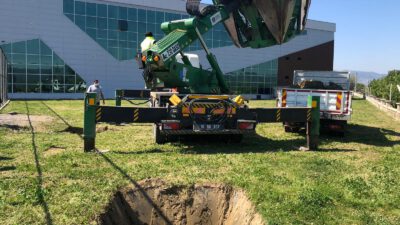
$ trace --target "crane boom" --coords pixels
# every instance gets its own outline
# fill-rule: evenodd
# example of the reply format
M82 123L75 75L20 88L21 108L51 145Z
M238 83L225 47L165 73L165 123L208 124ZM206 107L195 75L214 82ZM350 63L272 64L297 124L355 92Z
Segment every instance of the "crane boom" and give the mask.
M238 47L245 48L263 48L287 42L302 31L305 25L308 9L312 0L213 0L213 4L200 9L200 0L187 0L187 12L195 17L192 18L168 22L164 22L161 27L166 36L160 40L150 49L145 53L144 64L145 62L144 75L147 87L153 90L157 90L165 88L177 88L180 93L229 94L229 89L223 78L223 73L215 57L208 48L202 36L219 23L223 23L234 44ZM188 58L182 51L198 39L206 53L207 59L212 69L211 71L192 66ZM183 61L179 63L176 57L179 53Z

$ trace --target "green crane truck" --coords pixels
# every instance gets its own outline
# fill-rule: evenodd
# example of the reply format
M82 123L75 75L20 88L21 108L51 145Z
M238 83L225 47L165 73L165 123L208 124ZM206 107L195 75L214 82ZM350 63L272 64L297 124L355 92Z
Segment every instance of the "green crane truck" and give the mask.
M253 131L256 125L256 121L234 116L236 107L246 107L241 97L232 98L229 88L224 81L223 74L215 57L207 46L202 35L210 30L219 23L224 23L225 27L236 46L242 48L262 48L286 42L304 29L308 9L311 1L297 0L256 0L252 1L246 0L213 0L214 4L200 8L200 0L187 0L187 12L195 17L194 18L162 23L161 28L167 36L160 40L150 49L137 58L143 61L144 76L146 87L152 90L151 96L152 107L164 107L170 104L178 107L183 113L174 122L166 121L154 125L154 133L157 143L161 143L174 134L210 132L225 133L231 134L232 140L240 141L244 130ZM207 59L212 69L210 71L193 65L183 50L198 39L202 47L206 53ZM178 93L169 92L172 88Z
M314 113L310 103L308 107L296 108L249 108L241 96L233 96L224 80L224 75L215 57L207 46L202 35L208 32L219 23L223 23L234 44L239 48L263 48L284 43L304 31L311 0L214 0L212 5L201 5L199 0L187 0L186 9L192 18L162 23L161 28L166 35L147 51L140 54L137 58L147 87L149 91L150 108L132 107L119 107L123 98L136 97L138 93L143 97L143 91L121 90L116 91L117 107L100 106L90 112L96 112L96 122L139 123L154 123L154 135L156 143L162 143L183 135L223 135L236 142L240 142L244 134L255 131L257 123L286 122L305 122L311 126L314 120L313 113L319 118L319 113ZM202 68L190 55L183 51L198 39L206 55L212 70ZM308 139L310 145L318 134L309 132ZM94 146L88 141L88 150ZM85 102L90 105L90 95ZM318 122L313 125L318 126Z

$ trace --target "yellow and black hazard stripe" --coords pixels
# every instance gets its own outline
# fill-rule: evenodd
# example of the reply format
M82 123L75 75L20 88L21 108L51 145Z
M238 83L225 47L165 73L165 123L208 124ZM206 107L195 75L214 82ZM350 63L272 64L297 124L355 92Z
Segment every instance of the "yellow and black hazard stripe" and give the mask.
M100 121L102 116L102 108L100 107L99 106L96 110L96 122Z
M193 102L192 107L199 107L210 108L214 108L218 106L223 106L219 103L194 103ZM189 107L190 104L188 103L184 103L183 106Z
M276 115L276 121L279 122L281 121L281 109L278 109Z
M134 122L138 121L139 117L139 109L134 109Z
M310 122L311 120L311 116L312 110L310 109L308 109L307 114L307 121Z

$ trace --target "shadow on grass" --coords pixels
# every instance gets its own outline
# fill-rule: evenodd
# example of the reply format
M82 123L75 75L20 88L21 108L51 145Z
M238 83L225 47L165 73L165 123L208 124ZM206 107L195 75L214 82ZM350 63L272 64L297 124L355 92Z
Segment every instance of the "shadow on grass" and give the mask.
M164 153L166 152L159 149L150 149L152 150L138 151L110 151L114 154L127 155L137 155L142 154L159 153Z
M46 224L48 225L52 225L53 223L52 217L50 213L48 205L44 197L43 182L43 178L42 171L39 159L35 137L35 132L31 122L29 109L27 101L25 101L26 110L29 124L31 133L32 143L32 147L34 155L36 169L37 171L37 180L36 195L39 203L42 207L43 210L45 214Z
M146 200L153 208L157 216L161 217L165 224L170 225L172 225L172 223L166 216L162 211L154 202L139 183L138 183L131 177L120 167L104 154L98 151L97 152L99 154L103 157L106 162L107 162L116 170L126 179L139 190L141 194Z
M355 99L353 96L352 101L366 101L366 99L356 97Z
M14 170L17 168L14 166L0 166L0 172L9 171Z
M62 132L67 132L73 134L82 135L83 133L83 128L79 127L75 127L69 126L67 123L68 127L67 128L61 131Z
M261 136L257 134L251 134L244 137L244 141L241 143L231 143L227 141L220 137L207 137L201 136L195 137L185 140L181 140L180 144L183 144L189 147L178 151L183 154L221 154L219 153L228 154L251 153L263 153L282 152L299 151L300 147L303 147L307 145L306 138L305 134L299 134L298 138L286 140L274 140ZM349 149L318 149L318 151L323 152L350 152L355 150ZM206 142L203 140L207 140Z
M60 132L66 132L74 134L82 135L83 133L83 128L79 127L75 127L70 125L65 119L49 106L42 101L41 102L42 104L56 116L68 127Z
M0 124L0 127L5 127L3 128L9 129L15 131L24 131L29 129L26 127L21 126L17 125L2 124L1 126Z
M344 137L325 136L327 135L321 136L321 140L325 143L330 143L328 142L336 141L344 143L357 143L375 146L378 147L392 147L395 145L400 144L400 140L396 140L394 141L389 139L388 136L397 137L395 138L400 138L400 133L396 132L396 131L383 128L366 126L358 124L350 124L347 126L347 130Z
M0 161L3 161L15 159L13 158L4 156L0 156Z

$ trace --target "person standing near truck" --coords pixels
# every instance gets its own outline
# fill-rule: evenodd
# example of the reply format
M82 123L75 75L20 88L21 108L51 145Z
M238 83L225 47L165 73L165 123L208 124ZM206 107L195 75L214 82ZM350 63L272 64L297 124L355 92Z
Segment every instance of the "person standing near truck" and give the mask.
M100 96L102 100L104 106L105 102L104 96L102 91L102 87L100 85L98 80L95 80L93 84L88 87L87 92L87 93L91 92L95 92L96 94L96 104L99 105L100 105Z

